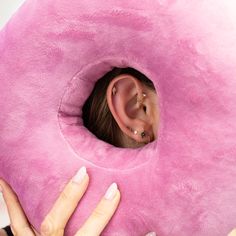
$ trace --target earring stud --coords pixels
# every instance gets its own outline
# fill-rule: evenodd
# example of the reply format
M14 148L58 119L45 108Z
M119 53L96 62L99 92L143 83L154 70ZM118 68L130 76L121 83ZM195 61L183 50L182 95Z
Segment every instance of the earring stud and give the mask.
M141 107L146 96L147 96L146 93L143 92L141 97L137 97L137 102L139 106L139 109Z
M141 138L143 138L148 134L144 131L142 131L140 134ZM132 130L131 128L131 130L136 136L138 133L138 131L136 130Z
M115 95L117 91L116 87L114 86L112 89L112 94Z
M151 142L151 138L149 134L145 130L139 133L139 131L135 130L134 131L131 127L130 129L132 133L133 131L133 134L138 135L139 134L140 135L142 139L144 139L143 143L144 142L145 144L149 144L147 143Z
M141 138L144 138L146 136L146 132L144 131L142 132L141 132L140 136L141 134Z

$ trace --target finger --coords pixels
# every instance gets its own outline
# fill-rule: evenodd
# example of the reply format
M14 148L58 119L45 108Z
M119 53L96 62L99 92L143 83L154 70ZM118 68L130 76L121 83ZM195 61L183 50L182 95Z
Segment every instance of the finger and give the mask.
M20 204L17 196L12 189L4 180L0 179L0 184L3 195L8 211L11 223L11 228L13 232L14 235L20 235L18 236L25 235L29 236L34 235L34 234L30 226L23 210Z
M100 235L103 230L106 226L113 215L118 206L120 199L120 193L115 183L113 183L108 189L106 193L97 206L90 216L86 221L82 227L76 234L75 236L83 236L87 235L92 236L96 236Z
M229 236L236 236L236 229L235 229L231 231L228 235Z
M70 217L74 211L77 206L78 203L82 197L86 190L88 185L89 179L89 177L86 171L86 167L82 167L72 179L66 186L55 203L53 207L46 217L45 218L41 226L41 233L45 234L46 235L63 235L64 229Z

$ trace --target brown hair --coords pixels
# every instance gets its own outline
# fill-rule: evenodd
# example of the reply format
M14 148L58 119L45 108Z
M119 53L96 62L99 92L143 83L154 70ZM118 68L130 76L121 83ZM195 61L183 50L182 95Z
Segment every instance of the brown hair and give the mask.
M83 114L82 115L84 126L88 128L88 130L92 132L96 137L106 142L118 147L125 147L122 143L122 132L119 127L112 115L108 106L106 98L106 93L109 83L117 76L123 74L129 74L135 77L150 89L155 90L155 88L151 80L148 79L145 75L138 71L130 67L126 68L117 68L115 67L96 82L92 92L86 101L82 109Z

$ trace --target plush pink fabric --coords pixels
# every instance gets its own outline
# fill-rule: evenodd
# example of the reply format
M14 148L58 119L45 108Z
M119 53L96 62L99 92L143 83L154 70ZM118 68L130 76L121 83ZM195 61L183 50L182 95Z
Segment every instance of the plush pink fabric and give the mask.
M117 236L143 235L150 231L156 231L158 235L185 236L225 236L236 224L236 44L236 17L234 13L236 5L234 0L194 0L190 1L182 0L88 0L28 0L0 33L0 176L6 179L17 193L30 222L38 229L42 220L66 183L82 165L86 166L91 177L90 185L86 194L66 229L66 235L73 235L92 210L107 188L113 181L117 182L122 193L122 199L119 209L102 235ZM154 81L160 100L161 119L158 141L137 150L119 149L98 140L84 128L81 118L81 108L96 80L114 67L135 67Z

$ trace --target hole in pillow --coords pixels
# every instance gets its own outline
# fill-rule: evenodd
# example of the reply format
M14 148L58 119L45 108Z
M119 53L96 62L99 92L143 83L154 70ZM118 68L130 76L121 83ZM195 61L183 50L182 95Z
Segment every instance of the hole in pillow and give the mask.
M142 67L137 63L135 63L133 58L113 57L109 58L104 58L87 65L78 71L68 84L62 97L58 111L58 117L59 127L70 148L78 158L89 162L96 166L103 168L114 170L125 170L144 165L149 162L152 158L158 158L159 154L159 145L162 135L162 131L164 127L162 120L162 114L160 111L160 125L158 129L158 139L140 148L132 149L134 148L118 148L110 144L99 139L85 127L82 117L82 109L86 100L90 95L97 80L113 69L114 67L123 68L130 67L135 68L139 71L144 71L144 74L149 75L149 78L157 78L157 75L156 75L147 69ZM155 89L158 91L158 96L160 107L162 107L161 98L161 94L159 93L159 89ZM156 80L155 82L155 87L159 88Z

